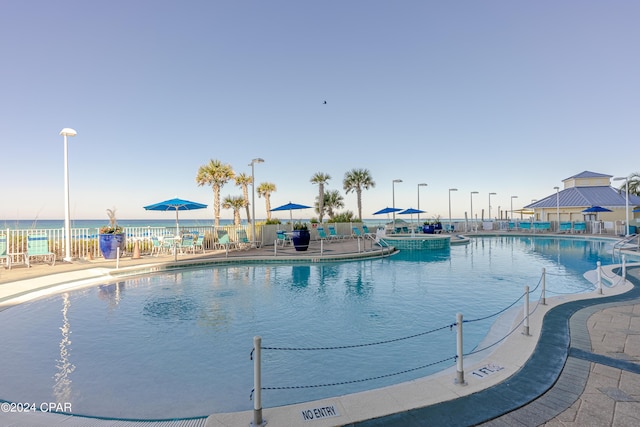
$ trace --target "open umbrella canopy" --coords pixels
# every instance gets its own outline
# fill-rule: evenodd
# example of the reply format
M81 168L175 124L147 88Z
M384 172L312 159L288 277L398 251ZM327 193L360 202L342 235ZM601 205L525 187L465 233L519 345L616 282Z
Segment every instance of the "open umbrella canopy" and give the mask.
M640 207L638 208L636 208L631 211L635 213L640 212Z
M399 208L393 208L387 207L385 208L373 213L375 215L382 214L386 214L396 212L404 210Z
M293 221L292 212L293 210L306 209L311 208L312 207L304 205L288 202L290 203L271 209L271 211L284 211L289 210L290 214L290 219L292 230L293 228Z
M207 205L178 198L174 198L161 202L149 205L144 207L145 210L166 211L170 211L175 210L176 214L176 231L179 232L178 213L179 210L189 210L202 209L207 207Z
M581 212L585 213L589 213L608 212L612 212L612 210L599 206L591 206L591 207L586 209Z
M427 212L422 210L411 208L409 208L401 212L398 213L400 214L414 214L423 213Z
M271 209L271 211L281 211L290 210L305 209L312 208L309 206L288 202L287 204Z

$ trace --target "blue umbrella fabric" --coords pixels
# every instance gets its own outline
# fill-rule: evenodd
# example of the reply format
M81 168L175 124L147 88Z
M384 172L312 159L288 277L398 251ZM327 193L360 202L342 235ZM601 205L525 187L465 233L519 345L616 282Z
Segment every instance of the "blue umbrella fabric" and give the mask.
M381 214L385 214L402 211L404 209L397 208L393 208L387 207L385 208L373 213L375 215Z
M592 206L582 211L584 213L589 213L608 212L612 212L612 210L599 206L595 205L597 206Z
M183 210L188 210L203 209L207 207L207 205L178 198L174 198L157 203L146 206L144 206L144 210L166 211L170 211L175 210L176 214L176 229L177 233L179 232L178 211Z
M635 213L640 212L640 208L635 208L637 209L634 209L631 211Z
M400 214L412 214L423 213L427 212L422 210L411 208L409 208L401 212L398 213Z
M292 210L307 209L312 207L304 205L288 202L287 204L271 209L271 211L284 211L289 210L290 214L290 219L292 226L293 228L293 225Z

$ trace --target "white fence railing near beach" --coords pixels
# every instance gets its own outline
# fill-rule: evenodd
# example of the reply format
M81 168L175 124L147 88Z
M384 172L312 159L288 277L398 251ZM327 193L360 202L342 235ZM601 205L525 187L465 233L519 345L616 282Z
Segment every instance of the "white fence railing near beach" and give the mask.
M27 253L27 235L46 235L49 240L49 250L55 254L57 259L61 260L65 254L65 233L64 228L48 229L8 229L0 231L0 233L7 236L7 252L12 258L12 263L18 263L22 261L22 254ZM175 227L123 227L126 235L126 244L124 256L132 255L136 241L141 254L150 253L152 248L152 237L171 236L177 235ZM101 256L99 245L99 228L71 228L70 245L70 251L72 259L79 259L96 258ZM249 239L257 241L266 246L273 245L277 238L277 230L291 230L291 224L262 224L256 223L256 239L252 238L253 227L249 225L226 225L218 227L218 230L224 230L229 236L232 241L238 241L238 230L244 230ZM197 226L195 227L180 227L180 233L187 233L197 231L202 241L205 251L216 249L217 231L214 226ZM337 233L341 235L352 235L352 226L361 223L334 223ZM317 240L319 236L312 223L310 229L312 239Z

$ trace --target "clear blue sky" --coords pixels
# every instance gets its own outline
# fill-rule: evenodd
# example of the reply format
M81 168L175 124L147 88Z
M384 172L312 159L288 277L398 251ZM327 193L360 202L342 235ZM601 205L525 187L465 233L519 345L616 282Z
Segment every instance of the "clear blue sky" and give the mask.
M266 162L255 166L256 183L267 181L277 185L271 206L292 202L312 205L319 189L308 181L318 171L332 175L327 190L341 190L344 173L353 168L369 168L377 187L363 193L363 217L392 203L392 179L404 180L395 186L396 207L417 207L417 183L428 183L420 191L420 204L426 215L448 217L448 188L459 188L451 194L452 217L464 217L473 190L475 214L488 207L488 193L493 191L492 210L508 209L513 195L515 209L553 193L563 179L586 170L622 177L639 170L640 102L640 2L633 0L354 1L165 1L5 0L0 7L1 90L0 117L2 201L0 219L63 219L64 208L62 127L73 127L79 134L69 140L71 214L73 219L106 219L105 209L116 207L120 218L166 218L168 214L143 211L142 206L177 196L210 205L207 210L186 213L183 218L213 218L213 192L195 184L196 169L213 158L229 164L238 172L250 173L250 159L260 157ZM357 212L355 194L345 195L346 209ZM229 182L221 195L240 195L240 188ZM264 200L256 197L256 217L265 218ZM232 218L232 211L222 210L223 218Z

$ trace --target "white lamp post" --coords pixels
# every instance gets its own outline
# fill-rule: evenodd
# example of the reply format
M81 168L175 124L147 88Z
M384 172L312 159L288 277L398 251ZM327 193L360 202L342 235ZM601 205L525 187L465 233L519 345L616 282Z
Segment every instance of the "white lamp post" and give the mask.
M629 236L630 234L629 221L629 203L628 182L628 177L616 177L613 181L625 180L625 191L626 195L625 204L626 215L625 218L626 232L625 236Z
M510 207L511 213L511 220L513 220L513 200L514 198L518 198L517 194L516 196L511 196L511 203ZM508 218L507 218L508 220L510 219Z
M65 209L65 254L64 261L71 262L71 242L70 219L69 183L68 168L68 145L67 136L76 136L77 132L73 129L69 128L64 128L58 133L64 137L64 187Z
M420 183L416 186L418 187L417 190L418 191L417 196L417 207L418 211L420 210L420 188L421 186L425 186L429 185L425 183ZM420 226L420 213L419 211L417 215L418 226L419 224Z
M557 215L557 219L558 223L556 231L560 231L560 220L559 201L559 188L560 187L556 186L554 188L556 191L556 199Z
M448 199L449 203L449 230L447 231L451 231L452 229L451 224L452 226L451 209L451 192L454 191L458 191L458 189L456 188L449 188L449 195Z
M393 224L394 230L396 225L395 220L395 183L399 183L404 182L400 179L396 179L392 181L392 207L394 210L394 212L392 214L393 222Z
M478 191L471 191L470 194L470 213L472 224L472 229L477 232L477 228L474 226L476 225L474 220L473 213L473 196L474 194L478 194Z
M251 221L252 227L252 240L256 246L257 242L256 235L255 216L255 185L254 168L254 164L258 163L262 163L265 161L261 158L256 158L251 161L250 165L252 172L252 217Z
M496 195L498 193L492 192L490 192L489 195L489 199L488 216L488 220L490 221L492 220L491 213L491 197L492 195Z

